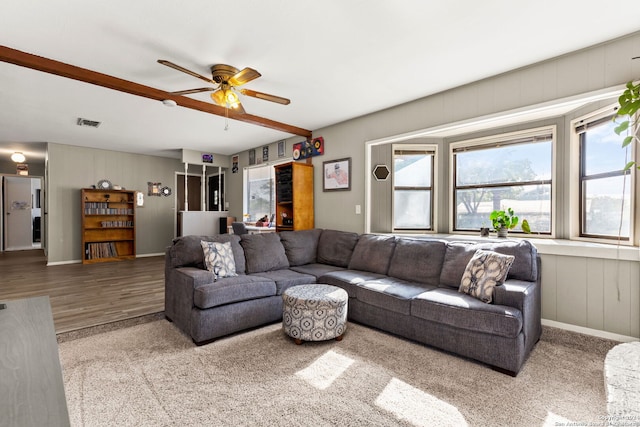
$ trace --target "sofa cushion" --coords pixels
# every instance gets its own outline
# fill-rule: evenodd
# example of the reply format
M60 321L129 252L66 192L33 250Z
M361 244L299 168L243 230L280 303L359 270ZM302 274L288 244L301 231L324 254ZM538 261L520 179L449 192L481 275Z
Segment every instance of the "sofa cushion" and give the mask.
M361 235L353 251L348 267L349 269L367 271L380 274L387 274L389 265L395 246L395 237L391 236L371 235Z
M486 304L475 298L452 289L439 288L428 291L416 296L411 303L411 315L423 319L475 332L483 332L488 334L514 338L520 333L523 324L522 313L516 308L500 305Z
M333 230L323 230L318 241L317 258L317 262L346 268L349 264L353 250L360 236L356 233Z
M311 275L317 278L321 276L330 272L335 271L345 270L344 268L326 264L312 263L298 266L294 266L290 267L291 270L302 273Z
M205 270L203 248L202 250L201 241L221 242L220 243L230 242L234 257L236 273L241 274L245 274L245 258L243 249L240 244L240 237L236 235L232 235L224 234L225 235L204 236L192 235L179 237L174 239L172 245L169 249L168 254L170 258L170 266L174 268L193 266Z
M404 280L388 277L384 277L379 279L367 281L358 284L355 290L357 300L370 305L406 315L410 315L411 299L416 296L428 290L435 289L434 286L427 285L409 282Z
M317 278L317 283L328 284L340 287L346 290L350 298L355 298L357 285L366 281L381 279L386 276L380 274L369 272L354 270L339 270L329 272Z
M252 274L252 276L258 276L268 278L276 283L276 295L281 295L287 289L292 286L307 284L312 284L316 283L316 278L312 275L301 273L288 269L283 269L279 270L276 270Z
M272 296L276 296L276 284L271 280L263 277L242 275L240 276L222 278L218 280L196 286L193 291L194 305L201 309L206 309L231 303Z
M445 254L446 242L437 240L433 240L402 238L397 238L396 245L387 274L390 276L410 281L418 282L433 285L438 285L441 270Z
M244 250L246 262L246 270L247 274L289 268L289 263L284 248L280 241L280 237L278 233L261 233L257 234L242 234L240 244Z
M467 265L460 284L459 291L472 296L486 303L491 303L495 287L503 283L515 256L498 254L497 252L479 249L473 256Z
M221 278L237 276L235 269L235 262L230 242L224 242L226 243L201 241L201 245L203 250L203 255L206 269L214 274L215 279Z
M482 243L462 242L448 242L440 278L440 284L446 286L458 288L467 264L478 249L485 249L497 252L502 254L516 256L509 271L507 278L529 281L536 281L538 276L537 265L537 250L529 241L525 240L515 241L509 240Z
M318 241L322 232L322 229L309 229L311 230L289 231L284 231L280 233L281 242L284 247L290 266L294 266L315 263L317 258L317 253Z

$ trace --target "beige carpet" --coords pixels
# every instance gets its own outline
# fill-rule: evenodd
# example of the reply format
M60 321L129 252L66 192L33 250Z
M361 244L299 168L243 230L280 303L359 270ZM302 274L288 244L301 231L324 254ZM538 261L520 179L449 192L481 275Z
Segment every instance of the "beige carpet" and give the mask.
M521 373L515 378L496 372L485 366L350 322L344 340L296 345L285 336L277 324L225 338L198 348L167 320L154 320L147 323L79 338L61 339L59 345L69 412L73 426L457 426L553 426L568 422L601 423L606 410L603 374L603 361L607 351L617 343L547 328Z

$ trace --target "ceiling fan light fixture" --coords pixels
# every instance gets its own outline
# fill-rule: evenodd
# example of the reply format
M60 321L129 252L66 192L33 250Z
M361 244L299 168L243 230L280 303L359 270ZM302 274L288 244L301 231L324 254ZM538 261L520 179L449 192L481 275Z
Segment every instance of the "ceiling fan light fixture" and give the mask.
M227 105L231 108L238 108L238 107L240 103L239 99L236 93L229 89L228 88L225 92L225 101Z
M21 163L25 162L26 158L23 153L19 152L14 152L11 156L11 160L17 163Z
M212 101L213 100L217 105L221 106L225 106L225 94L222 90L218 90L211 94Z

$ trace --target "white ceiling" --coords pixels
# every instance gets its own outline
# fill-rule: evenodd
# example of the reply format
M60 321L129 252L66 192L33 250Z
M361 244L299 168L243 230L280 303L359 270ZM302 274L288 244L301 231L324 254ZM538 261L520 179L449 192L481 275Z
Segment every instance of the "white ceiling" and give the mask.
M263 76L245 87L292 99L288 107L243 96L242 101L248 113L311 130L327 126L619 37L640 30L640 1L620 0L614 5L592 0L487 1L467 0L440 2L420 0L253 0L243 1L191 0L182 2L165 0L55 1L29 0L0 0L0 42L5 46L167 91L204 87L204 82L156 63L164 58L208 77L210 66L217 63L256 68ZM225 132L225 118L179 107L169 108L156 101L0 62L0 157L21 146L28 156L32 143L49 142L175 157L181 148L230 154L292 136L281 132L232 120ZM76 126L78 117L103 122L98 129ZM208 93L190 96L211 103Z

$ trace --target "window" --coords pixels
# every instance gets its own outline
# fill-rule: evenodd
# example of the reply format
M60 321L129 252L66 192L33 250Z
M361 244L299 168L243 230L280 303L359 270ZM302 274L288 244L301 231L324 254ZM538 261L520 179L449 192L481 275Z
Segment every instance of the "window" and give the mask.
M245 188L244 195L244 207L245 221L254 221L266 215L270 217L275 211L275 174L273 165L267 165L263 166L255 167L244 169L244 175Z
M393 145L393 225L394 231L424 231L433 230L433 193L434 161L436 150L435 146L427 145Z
M613 129L616 125L609 116L580 121L575 130L579 137L579 193L580 237L618 239L628 241L630 237L631 223L631 170L623 171L624 166L631 158L631 150L628 146L625 150L621 148L622 137L616 135Z
M552 196L553 144L555 127L543 128L469 141L458 142L451 145L452 155L453 211L453 231L476 231L483 227L491 227L489 216L492 210L512 208L521 221L527 219L533 232L541 234L551 234L552 226ZM521 232L520 227L516 227L512 232Z

